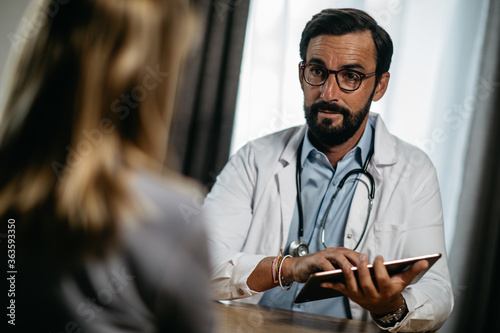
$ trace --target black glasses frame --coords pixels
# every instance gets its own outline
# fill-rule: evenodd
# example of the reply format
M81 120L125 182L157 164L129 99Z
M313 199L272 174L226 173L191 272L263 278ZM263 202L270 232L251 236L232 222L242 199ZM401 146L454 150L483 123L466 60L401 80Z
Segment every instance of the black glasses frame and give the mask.
M302 70L302 77L306 83L312 86L322 86L328 79L331 74L334 74L337 83L340 89L344 91L354 91L358 89L361 85L363 79L368 78L375 75L377 73L375 72L365 74L355 70L349 69L344 69L336 71L335 70L331 70L322 65L315 63L307 63L301 62L300 67ZM337 74L340 72L344 72L346 71L353 72L359 75L360 77L359 85L353 89L346 89L342 87L339 81ZM309 66L316 66L324 69L327 74L326 78L324 80L321 84L313 84L308 81L305 76L305 69Z

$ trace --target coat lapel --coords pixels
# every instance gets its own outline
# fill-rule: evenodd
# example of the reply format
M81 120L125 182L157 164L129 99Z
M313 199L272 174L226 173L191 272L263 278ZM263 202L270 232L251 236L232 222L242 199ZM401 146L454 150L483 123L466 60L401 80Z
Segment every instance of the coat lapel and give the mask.
M374 177L375 191L375 197L373 201L373 205L366 231L370 230L372 224L378 207L378 201L383 180L381 168L386 165L391 165L397 163L397 157L394 139L387 129L381 118L378 114L370 113L370 122L375 122L375 129L374 154L368 166L367 171ZM347 223L346 230L347 237L345 242L345 246L352 249L354 248L362 236L368 212L369 201L368 196L369 181L364 175L362 178L368 186L368 188L360 182L357 187L352 201Z
M299 131L297 131L287 144L279 161L280 166L275 174L278 190L278 194L280 198L281 226L281 247L285 247L296 202L296 168L297 150L306 130L306 126L302 126Z

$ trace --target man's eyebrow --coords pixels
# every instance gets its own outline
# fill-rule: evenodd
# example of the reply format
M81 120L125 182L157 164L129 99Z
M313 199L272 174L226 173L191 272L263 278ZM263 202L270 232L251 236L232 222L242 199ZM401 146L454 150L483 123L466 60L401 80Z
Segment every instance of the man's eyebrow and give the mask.
M313 63L321 65L326 67L326 63L322 60L318 58L312 58L307 62L309 63Z
M333 69L331 70L336 70L349 69L365 71L365 67L358 63L353 63L351 64L347 64L343 65L338 69ZM322 59L313 57L307 62L311 64L313 64L312 63L321 65L325 67L326 69L326 64Z
M341 66L340 70L341 69L347 69L362 70L364 71L365 69L361 64L357 63L351 63L353 64L348 64Z

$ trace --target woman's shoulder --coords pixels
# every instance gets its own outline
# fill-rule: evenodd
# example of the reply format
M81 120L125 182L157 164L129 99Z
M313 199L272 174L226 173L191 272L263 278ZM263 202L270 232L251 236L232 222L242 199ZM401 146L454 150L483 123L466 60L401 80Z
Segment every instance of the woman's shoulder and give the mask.
M133 175L130 183L135 203L139 212L140 219L144 222L154 223L181 224L179 227L193 223L200 219L201 207L206 193L202 186L197 182L184 176L171 172L166 172L162 174L158 174L146 171L142 171Z

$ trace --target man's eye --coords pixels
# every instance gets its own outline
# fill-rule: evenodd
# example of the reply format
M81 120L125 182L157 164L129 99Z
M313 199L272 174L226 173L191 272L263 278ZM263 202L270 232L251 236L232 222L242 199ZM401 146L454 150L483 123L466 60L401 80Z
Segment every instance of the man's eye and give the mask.
M314 75L312 76L316 76L320 77L324 75L324 70L321 68L316 66L312 66L310 69L310 74Z
M343 79L351 81L359 81L361 78L359 74L353 71L345 71L341 73L343 74L342 75Z

